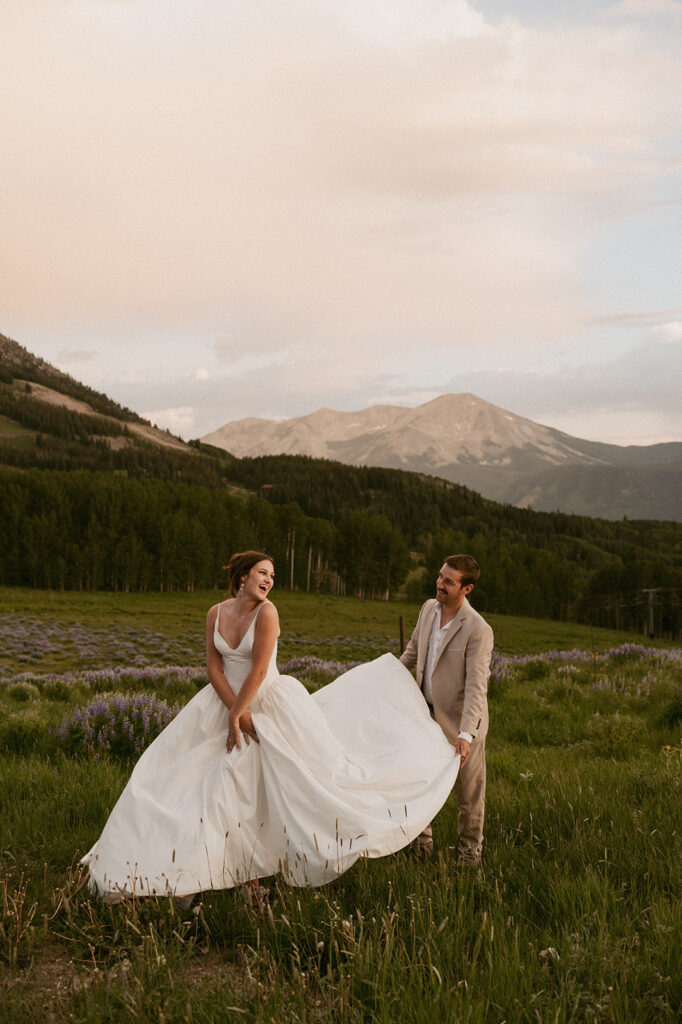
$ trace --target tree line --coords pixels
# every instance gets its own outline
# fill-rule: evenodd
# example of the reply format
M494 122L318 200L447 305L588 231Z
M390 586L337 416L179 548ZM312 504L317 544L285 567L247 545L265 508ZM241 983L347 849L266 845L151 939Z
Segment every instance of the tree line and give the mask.
M78 413L60 405L52 405L31 397L30 385L25 385L29 390L5 386L0 387L0 414L28 428L57 437L80 440L101 436L122 437L132 437L131 432L123 422L110 420L102 416Z
M646 587L665 587L666 609L657 613L656 630L677 638L681 628L675 594L682 591L682 571L679 564L644 548L621 546L620 557L570 534L556 534L542 544L542 530L532 537L508 527L496 529L481 516L453 516L451 526L422 527L419 552L411 549L409 532L371 504L360 508L342 507L332 519L311 515L297 502L275 503L267 486L260 494L146 478L133 479L100 471L51 472L0 467L0 585L63 589L139 591L195 590L223 586L222 568L232 551L253 547L270 552L277 564L277 587L385 599L402 588L415 601L432 594L435 577L445 554L463 550L473 552L484 570L475 591L475 605L483 611L559 619L577 619L601 625L642 630L646 617L641 590ZM657 591L657 608L665 597ZM624 601L632 611L624 614Z
M351 467L330 461L300 456L267 456L236 460L229 470L232 478L258 488L274 504L296 499L305 512L327 518L333 522L352 508L378 511L396 526L417 558L406 584L407 595L416 600L430 595L444 554L467 550L475 555L484 570L475 591L475 605L484 611L587 622L607 627L643 632L647 627L648 602L643 591L655 587L655 633L677 640L682 634L682 523L659 521L611 521L557 512L538 512L490 501L465 487L427 475L374 467Z
M277 565L278 587L386 598L403 582L409 562L409 552L401 534L385 517L367 512L353 512L335 524L306 515L296 503L276 506L261 497L160 480L135 480L82 470L66 473L0 467L0 584L5 585L87 590L160 591L205 589L224 585L223 567L232 551L253 548L270 552Z

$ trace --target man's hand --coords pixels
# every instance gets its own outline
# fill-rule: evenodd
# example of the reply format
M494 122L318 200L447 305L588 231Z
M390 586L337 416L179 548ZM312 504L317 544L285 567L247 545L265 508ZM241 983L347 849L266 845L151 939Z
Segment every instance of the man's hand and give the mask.
M458 737L455 744L455 753L460 755L461 760L460 763L460 767L463 767L469 755L470 747L470 743L465 739L461 737Z

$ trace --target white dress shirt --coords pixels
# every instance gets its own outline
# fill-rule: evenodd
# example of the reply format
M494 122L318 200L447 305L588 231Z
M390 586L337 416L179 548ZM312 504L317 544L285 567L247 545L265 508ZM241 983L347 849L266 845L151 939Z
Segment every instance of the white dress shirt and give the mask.
M447 632L455 620L453 618L443 626L440 626L440 611L434 617L424 670L422 687L424 696L428 704L432 707L433 703L431 676L442 645L447 636ZM464 738L470 744L473 740L473 736L466 732L460 731L457 738Z

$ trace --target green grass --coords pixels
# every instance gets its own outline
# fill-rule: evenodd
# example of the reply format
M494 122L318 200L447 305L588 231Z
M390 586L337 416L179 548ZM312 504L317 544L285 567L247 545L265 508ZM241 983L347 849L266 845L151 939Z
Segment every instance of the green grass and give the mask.
M0 1020L20 1024L82 1022L426 1022L673 1022L682 1013L682 701L682 660L651 651L589 661L534 660L512 666L491 688L486 835L483 869L462 869L453 862L457 812L450 799L434 823L437 855L424 863L410 849L381 860L360 862L337 882L321 889L290 889L271 879L271 907L262 913L246 907L235 891L206 894L193 910L179 910L169 899L105 908L89 897L76 862L95 840L130 771L129 764L105 758L67 757L47 741L50 726L89 694L60 679L27 687L0 685L1 719L37 722L36 733L17 734L15 750L0 755ZM199 658L203 615L216 595L70 595L1 591L0 607L20 639L35 619L55 624L50 657L69 661L68 643L59 648L59 628L78 622L74 651L89 637L100 664L138 632L145 659L184 635L187 649ZM372 657L396 630L397 614L413 614L416 607L283 594L276 595L284 626L306 654L332 657L327 640L359 634ZM498 617L495 632L513 653L591 646L590 629ZM599 651L620 644L625 636L594 632Z
M5 416L0 415L0 443L5 444L10 444L16 447L34 447L36 442L36 431L25 428L18 423Z
M0 632L4 621L11 624L13 644L0 644L0 676L27 670L44 672L127 663L133 656L149 664L202 664L204 659L206 614L209 607L225 595L218 591L159 594L39 591L26 588L0 588ZM272 595L279 611L282 633L279 645L280 661L311 652L337 661L367 660L387 650L397 650L400 632L399 618L403 615L408 639L417 617L419 604L395 601L385 602L276 591ZM540 653L549 649L593 648L599 652L627 642L643 642L637 635L576 624L491 614L488 618L494 630L496 650L508 654ZM44 646L46 631L52 635L50 645Z

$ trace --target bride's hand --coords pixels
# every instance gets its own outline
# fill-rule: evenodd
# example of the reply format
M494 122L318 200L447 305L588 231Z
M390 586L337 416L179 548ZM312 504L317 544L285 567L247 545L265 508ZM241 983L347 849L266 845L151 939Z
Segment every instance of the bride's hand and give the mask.
M254 726L250 711L246 711L234 718L231 712L228 713L228 733L226 745L229 754L235 746L239 751L241 749L240 740L240 732L243 736L247 747L252 739L258 743L260 742Z
M251 713L250 711L245 711L240 717L240 728L247 745L252 738L256 743L260 742L256 732Z
M228 711L228 732L226 744L227 752L230 753L235 747L239 750L241 749L240 740L240 721L242 716L233 717L232 713Z

